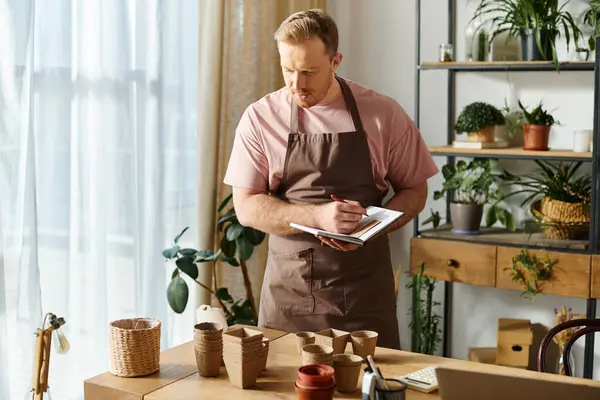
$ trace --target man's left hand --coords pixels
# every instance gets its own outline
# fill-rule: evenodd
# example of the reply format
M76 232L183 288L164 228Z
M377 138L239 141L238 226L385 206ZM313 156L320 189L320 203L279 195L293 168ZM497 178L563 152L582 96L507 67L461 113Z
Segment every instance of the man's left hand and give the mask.
M356 250L359 246L359 245L328 238L327 237L317 236L321 241L324 244L328 245L333 248L342 251L352 251Z

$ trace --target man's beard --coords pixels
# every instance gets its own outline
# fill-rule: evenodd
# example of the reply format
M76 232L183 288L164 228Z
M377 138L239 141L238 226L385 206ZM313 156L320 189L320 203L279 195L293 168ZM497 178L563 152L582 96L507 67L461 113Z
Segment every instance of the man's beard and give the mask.
M321 102L325 98L331 87L333 80L333 74L329 74L327 83L322 90L316 93L314 92L309 92L307 98L302 98L298 97L298 93L294 93L293 98L296 103L299 107L305 108L309 108Z

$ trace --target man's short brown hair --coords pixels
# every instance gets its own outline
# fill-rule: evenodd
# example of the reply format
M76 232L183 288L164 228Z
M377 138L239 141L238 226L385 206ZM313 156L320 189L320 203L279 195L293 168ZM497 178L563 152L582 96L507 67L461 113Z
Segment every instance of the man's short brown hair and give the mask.
M338 30L335 21L322 10L318 9L312 9L295 13L291 15L283 21L277 30L274 35L276 41L293 44L299 43L305 40L317 37L324 43L326 53L333 55L337 53L338 49Z

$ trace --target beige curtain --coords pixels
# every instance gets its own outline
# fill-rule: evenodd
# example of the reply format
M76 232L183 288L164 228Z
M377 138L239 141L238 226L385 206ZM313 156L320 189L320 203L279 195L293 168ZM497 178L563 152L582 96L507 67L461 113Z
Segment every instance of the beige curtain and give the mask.
M326 0L203 0L200 7L199 92L199 125L198 156L200 161L199 188L199 248L214 248L216 237L216 209L220 201L230 192L230 188L222 184L230 153L236 126L245 108L264 95L283 86L278 54L273 34L281 22L290 14L297 11L313 8L325 9ZM257 307L265 267L267 246L266 241L256 249L248 265ZM219 265L217 270L220 286L228 287L234 298L246 296L240 269L225 265ZM210 265L201 265L204 269L199 277L206 285L211 283ZM197 304L215 303L205 291L197 293L196 300Z

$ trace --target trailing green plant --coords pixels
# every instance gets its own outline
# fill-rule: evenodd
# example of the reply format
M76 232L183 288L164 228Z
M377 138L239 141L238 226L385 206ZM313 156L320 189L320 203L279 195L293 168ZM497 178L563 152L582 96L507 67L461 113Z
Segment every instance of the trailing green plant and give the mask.
M563 160L556 165L548 161L542 160L533 160L540 168L532 173L518 176L505 171L501 175L502 179L510 184L518 184L525 188L510 193L503 197L504 200L511 196L525 193L530 195L521 203L521 208L526 204L539 198L546 197L555 200L570 203L578 203L589 204L591 199L591 176L587 174L576 176L577 172L582 165L582 161L570 162L563 166Z
M484 102L474 102L464 107L459 116L455 125L456 132L465 132L469 134L474 133L489 126L498 125L502 125L506 122L501 111L492 105Z
M233 206L223 214L219 216L217 223L218 230L222 235L219 243L219 247L216 251L206 250L198 250L191 248L181 248L179 242L187 227L174 239L173 246L164 250L162 254L166 259L175 261L175 267L167 291L167 299L172 310L177 313L182 313L185 309L188 301L189 291L186 281L181 277L182 273L188 276L196 283L211 293L216 298L224 312L229 324L241 324L256 325L258 317L246 262L252 255L255 247L261 244L266 236L263 232L249 227L242 226L238 220ZM216 265L218 261L224 262L234 267L239 267L242 272L246 294L245 298L234 300L226 287L217 287ZM206 286L197 280L199 273L197 263L212 262L213 282L214 289ZM218 213L222 212L233 197L230 193L221 203L217 209Z
M518 282L523 285L525 289L522 294L523 297L527 296L532 303L536 296L542 292L544 284L554 278L554 269L558 263L558 259L551 260L547 253L545 258L541 259L525 250L522 250L512 258L512 266L504 270L511 270L511 275L512 281Z
M421 262L419 266L419 272L416 274L409 273L410 280L405 287L411 290L414 307L410 307L411 320L409 324L412 334L412 351L427 354L433 355L441 341L441 333L440 324L441 316L433 311L433 307L440 304L433 300L433 293L437 280L424 274L425 267L425 263Z
M509 210L499 205L504 197L500 183L501 174L494 171L498 160L483 158L476 158L468 163L462 159L455 164L448 164L442 167L442 173L445 180L440 191L434 191L433 200L441 199L447 193L451 193L451 202L463 204L491 204L486 213L486 224L488 228L498 221L511 231L516 231L515 219ZM432 212L432 216L425 221L428 223L439 223L440 219L439 213Z
M519 109L515 109L509 106L505 99L505 105L501 110L504 116L507 132L510 137L514 137L516 133L521 132L525 123L525 117L523 111Z
M596 48L596 38L600 36L600 19L597 18L600 13L600 0L589 0L589 9L585 13L583 18L583 22L594 29L594 33L589 37L588 42L588 46L590 51L594 51Z
M525 123L533 125L551 126L558 123L554 118L547 110L543 108L543 103L541 102L530 112L526 109L520 101L518 103L521 110L525 119Z
M570 0L563 1L555 0L481 0L472 19L483 20L483 24L491 24L493 32L490 36L490 43L499 34L506 32L514 38L518 39L522 30L533 30L536 44L541 54L546 57L541 40L541 32L549 32L548 38L552 53L552 59L558 71L559 67L556 49L556 37L559 37L562 29L566 42L568 52L572 38L576 48L579 42L579 38L583 35L570 12L565 9Z

